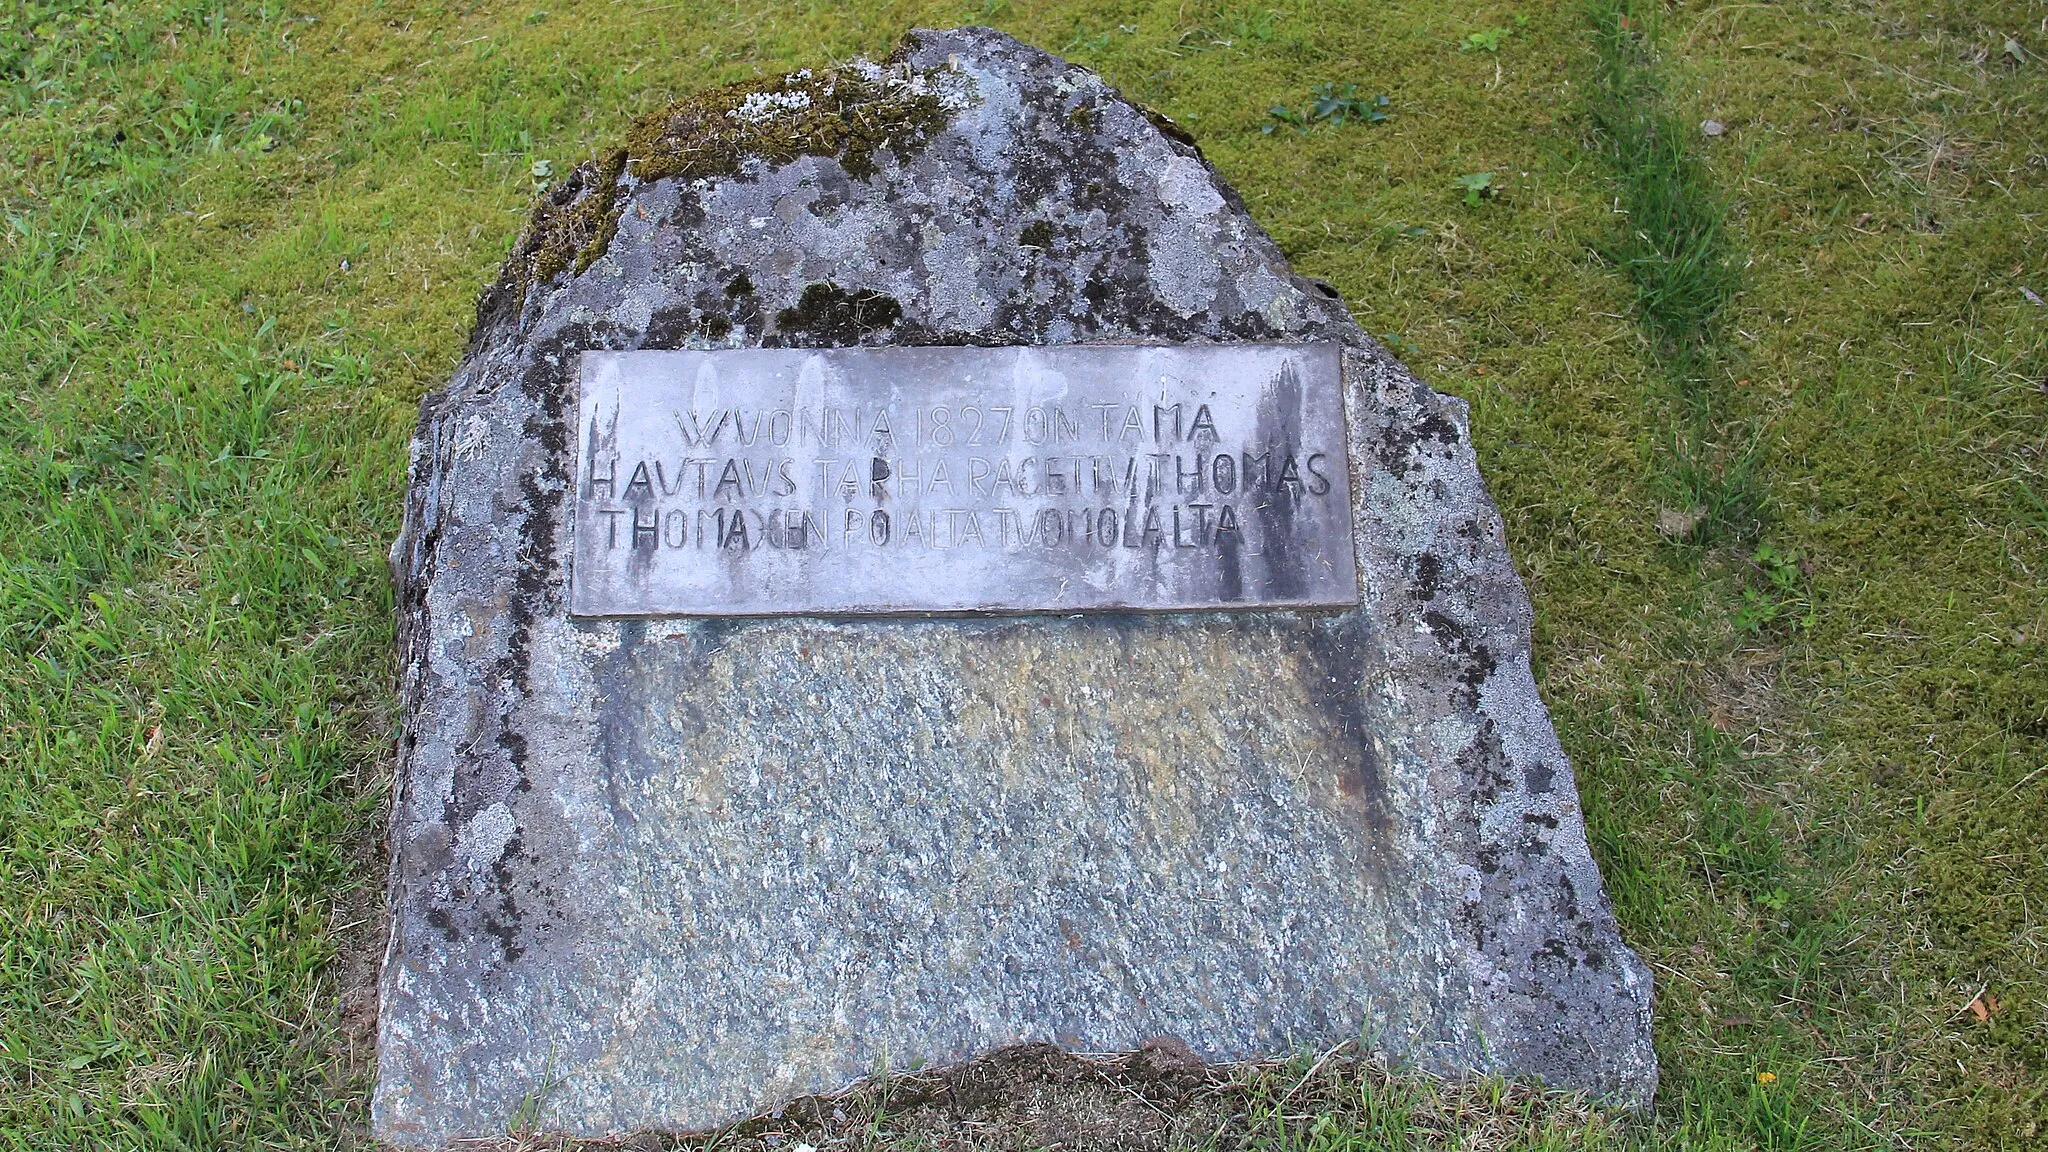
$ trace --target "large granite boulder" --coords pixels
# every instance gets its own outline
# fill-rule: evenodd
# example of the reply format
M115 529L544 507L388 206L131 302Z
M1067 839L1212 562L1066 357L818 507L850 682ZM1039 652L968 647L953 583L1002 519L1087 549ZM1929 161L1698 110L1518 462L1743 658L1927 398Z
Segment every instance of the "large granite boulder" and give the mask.
M955 1061L1023 1040L1110 1051L1171 1034L1211 1060L1280 1055L1355 1039L1392 1062L1536 1077L1640 1107L1655 1087L1648 971L1622 942L1587 847L1574 781L1530 672L1530 607L1475 465L1464 405L1421 384L1359 329L1329 287L1297 276L1185 134L1121 98L1096 75L987 29L912 33L891 61L699 95L639 124L623 151L579 170L549 196L484 302L470 350L448 388L425 401L396 567L406 733L391 827L390 944L382 978L376 1135L406 1148L501 1132L517 1113L566 1133L703 1128L891 1066ZM1340 341L1360 600L1355 610L927 618L582 619L567 612L577 354L593 349L1212 342Z

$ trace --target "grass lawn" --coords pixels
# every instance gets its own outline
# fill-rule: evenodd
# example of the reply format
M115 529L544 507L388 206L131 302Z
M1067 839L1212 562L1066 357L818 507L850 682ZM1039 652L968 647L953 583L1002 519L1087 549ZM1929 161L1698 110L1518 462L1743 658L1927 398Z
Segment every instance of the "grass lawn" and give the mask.
M1187 127L1303 273L1335 283L1362 322L1436 386L1471 400L1478 449L1535 601L1539 676L1580 776L1590 833L1628 938L1655 967L1664 1086L1654 1120L1626 1131L1540 1124L1489 1137L1488 1147L2048 1148L2048 148L2048 8L2015 0L1507 3L1165 0L727 0L14 1L0 10L0 1038L0 1149L362 1146L382 862L377 823L393 750L392 606L386 568L417 399L451 373L473 312L541 186L620 137L632 117L697 88L888 49L906 26L988 22L1087 65ZM1246 1089L1272 1122L1232 1136L1281 1148L1453 1147L1466 1096L1367 1077L1296 1096ZM1312 89L1325 82L1388 98L1385 122L1315 120Z

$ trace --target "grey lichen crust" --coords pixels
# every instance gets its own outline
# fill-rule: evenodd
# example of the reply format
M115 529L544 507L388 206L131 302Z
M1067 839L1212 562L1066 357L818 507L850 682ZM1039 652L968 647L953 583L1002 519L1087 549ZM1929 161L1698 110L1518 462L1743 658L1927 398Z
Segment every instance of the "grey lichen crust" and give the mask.
M912 33L893 65L860 77L942 105L913 131L884 133L850 170L834 139L765 158L734 152L726 172L646 171L630 152L584 170L549 204L483 305L471 350L448 388L425 402L396 567L407 727L391 832L391 937L383 974L375 1132L400 1147L500 1132L525 1101L543 1127L579 1134L705 1127L893 1065L953 1061L1022 1040L1109 1051L1172 1033L1212 1060L1274 1055L1360 1038L1391 1061L1540 1078L1640 1107L1655 1087L1648 971L1620 939L1586 843L1574 780L1531 676L1529 606L1478 473L1462 404L1419 383L1361 332L1328 288L1297 277L1202 156L1083 70L986 29ZM583 349L1332 339L1343 343L1362 604L1354 611L971 619L577 620L565 613L575 356ZM570 243L578 258L537 262L542 243Z

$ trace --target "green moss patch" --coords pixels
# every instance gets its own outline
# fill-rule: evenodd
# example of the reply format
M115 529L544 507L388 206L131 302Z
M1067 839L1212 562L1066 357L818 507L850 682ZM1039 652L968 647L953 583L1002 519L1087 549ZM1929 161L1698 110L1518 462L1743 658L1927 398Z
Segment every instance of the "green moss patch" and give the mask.
M544 201L535 216L525 246L529 282L545 282L566 269L581 273L604 252L616 231L618 215L617 188L626 157L624 152L614 152L599 162L579 168L552 199Z
M579 168L539 207L520 249L521 292L528 284L547 281L566 270L580 273L603 254L617 229L620 177L628 173L637 181L707 179L737 175L750 158L780 165L806 155L834 157L849 174L865 180L879 172L876 157L884 148L900 158L911 155L971 101L972 82L960 72L857 60L846 67L816 72L806 68L767 82L745 81L694 93L636 121L627 132L625 147Z
M643 181L667 178L696 179L734 175L749 157L782 164L806 155L835 157L851 175L865 180L877 173L876 154L885 148L901 158L917 150L970 100L971 82L962 74L946 70L918 70L902 63L880 65L859 61L846 67L816 72L805 68L765 84L745 82L696 93L636 122L627 134L627 161L633 176Z

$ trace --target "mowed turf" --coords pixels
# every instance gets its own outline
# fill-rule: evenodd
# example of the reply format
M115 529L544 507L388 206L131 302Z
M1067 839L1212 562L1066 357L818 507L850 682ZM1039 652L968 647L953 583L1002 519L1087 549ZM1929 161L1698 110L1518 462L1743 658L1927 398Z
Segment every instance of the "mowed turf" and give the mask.
M395 726L386 548L395 531L414 404L455 366L474 307L542 184L619 138L631 118L691 89L887 50L907 26L988 22L1088 66L1186 126L1302 271L1337 284L1360 319L1435 386L1470 399L1480 455L1535 602L1539 674L1578 773L1591 836L1628 938L1655 966L1665 1085L1654 1120L1617 1139L1688 1148L2048 1147L2048 359L2048 38L2040 6L2013 2L1712 4L962 3L98 3L22 0L0 11L0 866L0 1145L11 1149L329 1147L363 1144L370 1056L364 989L381 912L378 826ZM1456 1147L1449 1130L1290 1114L1284 1101L1260 1138L1276 1148ZM1715 220L1708 282L1678 268L1669 196ZM1315 121L1312 89L1327 82L1390 98L1385 123ZM1651 112L1634 146L1616 92ZM1555 1133L1502 1137L1500 1147L1572 1146ZM1364 1079L1367 1102L1415 1098Z

